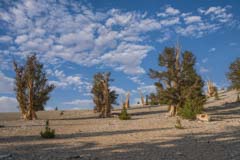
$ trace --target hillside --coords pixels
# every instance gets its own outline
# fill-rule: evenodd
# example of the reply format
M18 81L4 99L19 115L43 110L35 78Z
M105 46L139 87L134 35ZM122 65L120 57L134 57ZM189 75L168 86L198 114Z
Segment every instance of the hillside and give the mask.
M0 124L5 126L0 131L0 159L33 160L66 160L75 159L83 160L87 159L96 160L175 160L229 160L240 159L240 103L233 103L236 99L236 91L224 92L223 90L220 94L220 100L209 99L205 106L205 112L209 114L213 120L209 122L205 122L182 120L182 123L185 129L180 130L175 128L176 117L166 117L167 106L150 106L146 107L136 106L127 111L132 115L132 119L128 121L121 121L115 116L112 118L100 119L91 111L67 111L61 116L59 111L53 111L37 112L39 120L31 121L24 121L19 119L19 114L15 113L0 113ZM56 139L46 140L41 138L39 134L44 128L45 120L50 119L50 127L56 130ZM116 109L112 112L115 115L121 111Z

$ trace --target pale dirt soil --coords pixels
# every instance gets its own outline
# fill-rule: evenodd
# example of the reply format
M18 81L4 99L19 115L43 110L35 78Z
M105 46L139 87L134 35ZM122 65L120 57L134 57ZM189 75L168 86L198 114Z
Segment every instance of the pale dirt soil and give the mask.
M65 111L64 115L60 116L59 111L38 112L39 120L31 121L27 121L19 120L19 115L15 113L4 113L0 114L0 125L6 126L0 129L0 159L29 160L68 160L72 159L107 160L240 160L240 103L230 103L236 100L236 93L232 91L220 94L220 100L216 101L213 98L208 101L205 107L207 113L211 115L213 120L210 122L205 122L182 120L182 123L185 129L175 129L176 117L166 117L167 106L136 107L129 109L129 113L132 114L132 120L126 121L120 121L117 117L104 119L100 119L91 111ZM50 118L50 127L56 130L56 138L48 140L40 138L39 132L44 129L45 120ZM116 109L112 112L115 114L121 111Z

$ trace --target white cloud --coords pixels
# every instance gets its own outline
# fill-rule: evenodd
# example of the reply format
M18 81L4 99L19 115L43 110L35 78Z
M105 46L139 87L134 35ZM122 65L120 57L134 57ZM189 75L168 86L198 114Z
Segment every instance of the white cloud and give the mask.
M156 91L156 86L154 85L144 85L146 86L141 86L136 89L140 91L144 94L148 94L157 92Z
M187 16L189 17L185 17L184 19L187 25L188 24L196 22L201 22L201 17L199 16Z
M19 1L5 10L1 10L1 15L0 19L6 23L9 30L4 37L0 37L0 41L12 41L11 46L10 53L20 56L25 56L29 51L39 53L39 57L45 60L49 63L56 63L61 60L68 61L81 65L88 66L98 65L109 66L116 70L132 75L145 73L144 69L140 66L142 61L153 48L151 39L147 35L148 32L158 32L160 39L157 41L162 42L171 39L171 35L178 34L183 36L200 37L215 31L222 27L227 20L232 19L232 15L228 13L229 7L211 7L205 10L199 9L201 15L190 16L191 13L185 13L180 16L181 12L177 9L170 6L165 7L164 13L157 13L158 17L150 16L145 12L143 13L135 11L125 11L117 9L112 9L99 12L81 3L73 1L66 3L66 1L50 1L44 0L40 1L34 0L29 1ZM131 64L128 60L135 60ZM15 39L10 38L15 36ZM63 86L65 84L58 84Z
M12 41L12 37L8 36L0 36L0 43L4 43Z
M145 73L144 69L140 67L140 65L142 61L142 59L144 59L149 51L152 50L152 47L148 46L139 45L128 43L121 43L117 48L116 50L106 53L102 58L103 61L107 61L109 64L110 65L114 66L115 70L119 70L122 71L127 74L140 74Z
M58 88L64 88L68 86L69 85L65 82L58 81L52 80L51 81L50 79L49 84L53 84L54 85Z
M209 51L210 52L215 52L216 50L216 48L212 47L214 48L210 48Z
M144 86L144 82L142 82L140 78L138 76L134 76L130 77L127 77L135 83L142 86L143 84Z
M208 69L204 67L200 67L200 72L202 73L206 73L210 71Z
M174 8L170 6L166 8L165 12L170 15L176 15L180 13L180 11L179 10Z
M208 60L208 58L204 58L202 61L202 63L206 63Z
M211 18L211 20L215 20L222 23L230 22L232 20L233 16L232 14L227 12L227 9L231 8L231 6L222 7L218 6L214 6L210 7L206 10L202 9L198 9L199 12L205 15L209 15Z
M216 31L218 28L219 30L219 25L215 24L212 24L200 22L198 23L196 23L188 25L185 27L176 27L176 32L183 36L190 36L197 37L197 38L201 37L206 34L209 33Z
M170 26L176 24L178 24L180 19L178 18L180 17L175 17L173 18L165 19L159 22L164 26Z
M2 96L1 98L0 96L0 112L16 112L18 111L18 107L17 109L18 104L16 98Z
M10 78L6 76L0 71L0 93L13 93L14 79Z
M164 35L163 36L163 37L158 39L157 41L161 43L162 43L170 39L171 37L171 35L170 34L166 34Z
M81 76L77 74L75 75L70 75L68 76L61 70L56 69L55 71L48 69L47 72L49 75L56 77L57 80L50 80L49 82L50 84L54 84L58 89L58 87L60 88L73 87L73 89L78 89L79 91L83 88L81 87L88 87L88 84L82 80Z
M121 95L125 95L127 92L123 89L116 86L111 86L110 88L111 90L115 90L117 94Z
M52 107L48 107L48 106L44 108L44 110L49 111L54 110L54 108Z
M27 35L19 35L15 40L16 43L19 44L23 43L27 41L28 37Z
M232 42L228 44L231 46L235 46L239 45L235 42Z

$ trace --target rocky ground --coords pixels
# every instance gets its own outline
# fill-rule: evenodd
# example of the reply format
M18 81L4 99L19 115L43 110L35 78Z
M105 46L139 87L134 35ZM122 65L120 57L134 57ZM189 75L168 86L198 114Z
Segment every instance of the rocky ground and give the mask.
M240 160L240 103L233 103L236 99L236 92L233 91L229 92L222 92L220 95L220 100L209 99L205 107L208 114L211 115L212 121L208 122L181 120L185 129L175 129L176 117L166 117L167 106L151 106L145 107L137 106L129 109L129 113L132 115L132 119L127 121L121 121L116 117L104 119L100 119L91 111L65 111L63 115L60 115L60 111L37 112L39 120L31 121L26 121L20 120L18 113L0 113L0 125L5 126L0 128L0 160L4 159L25 160ZM44 128L46 118L50 120L50 127L56 130L56 139L42 139L39 134ZM112 112L116 114L121 111L117 109Z

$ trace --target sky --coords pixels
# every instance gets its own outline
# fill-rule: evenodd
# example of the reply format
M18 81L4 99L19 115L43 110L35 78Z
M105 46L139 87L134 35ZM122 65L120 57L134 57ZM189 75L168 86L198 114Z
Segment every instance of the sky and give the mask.
M23 64L28 54L36 53L39 60L43 64L50 83L55 85L56 89L51 94L51 98L45 107L47 111L57 107L62 110L71 109L92 109L94 105L92 101L91 88L94 74L98 72L111 72L111 76L114 80L111 84L111 89L115 90L120 95L118 101L125 98L126 92L130 92L130 101L132 105L139 101L139 89L145 95L155 91L154 80L149 78L148 73L150 68L161 70L158 64L158 57L165 47L174 47L177 41L181 44L181 51L189 50L197 57L196 69L205 81L210 79L220 88L229 86L226 74L230 63L240 56L240 1L236 0L214 1L186 0L181 1L137 0L123 0L119 1L101 0L76 1L66 0L18 0L14 1L0 0L0 112L18 112L14 90L14 75L12 60L14 59Z

